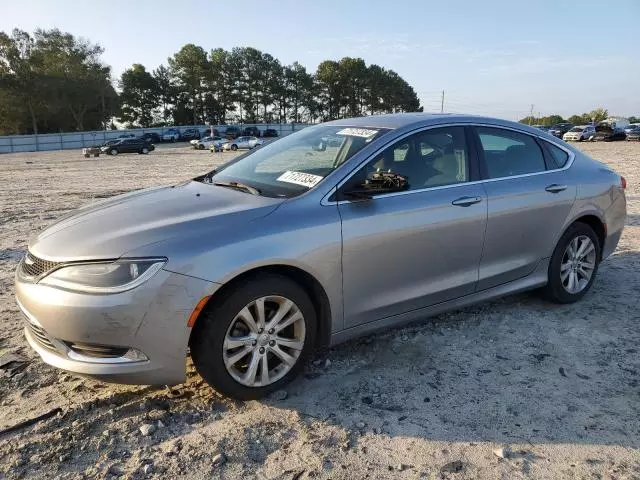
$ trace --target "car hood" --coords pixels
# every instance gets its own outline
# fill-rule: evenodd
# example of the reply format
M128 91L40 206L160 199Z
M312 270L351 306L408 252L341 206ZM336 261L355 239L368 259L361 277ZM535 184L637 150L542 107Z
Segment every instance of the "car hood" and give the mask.
M29 251L37 257L56 262L97 259L113 259L121 257L129 251L178 236L197 234L212 234L217 230L223 230L268 215L284 200L253 195L232 189L191 181L179 185L141 190L113 197L84 207L64 217L40 233L29 242ZM158 256L168 255L158 251Z

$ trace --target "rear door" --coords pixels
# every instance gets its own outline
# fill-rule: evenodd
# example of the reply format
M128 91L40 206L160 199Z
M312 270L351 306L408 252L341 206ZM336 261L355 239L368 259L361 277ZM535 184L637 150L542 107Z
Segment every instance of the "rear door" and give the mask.
M128 139L123 142L123 147L125 152L130 153L138 152L141 147L141 143L136 139Z
M572 207L576 196L576 186L566 168L569 161L570 152L530 135L512 130L493 127L477 126L475 130L481 165L481 171L488 200L488 216L484 247L479 270L478 290L484 290L531 274L542 259L551 255L557 235ZM564 163L553 158L552 147L559 158L565 157Z
M477 182L477 164L468 147L465 127L456 126L427 129L401 140L376 155L338 190L343 240L343 295L346 327L367 323L473 293L476 286L486 223L487 205L483 185ZM378 195L365 200L339 196L343 192L361 185L378 169L407 176L409 187L406 191Z

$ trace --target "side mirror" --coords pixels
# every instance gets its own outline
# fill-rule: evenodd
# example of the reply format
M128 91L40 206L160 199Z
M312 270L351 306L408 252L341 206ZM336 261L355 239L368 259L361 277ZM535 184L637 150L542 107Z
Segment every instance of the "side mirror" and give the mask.
M370 198L376 195L388 193L393 193L403 191L408 188L408 181L407 177L395 173L376 171L371 177L366 179L362 184L344 192L344 195L359 198Z

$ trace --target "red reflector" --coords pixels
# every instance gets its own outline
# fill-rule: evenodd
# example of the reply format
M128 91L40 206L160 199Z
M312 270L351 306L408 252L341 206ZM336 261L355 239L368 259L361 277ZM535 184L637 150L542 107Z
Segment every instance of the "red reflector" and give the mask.
M622 189L626 189L627 185L627 181L626 181L625 177L621 176L621 178L620 185Z

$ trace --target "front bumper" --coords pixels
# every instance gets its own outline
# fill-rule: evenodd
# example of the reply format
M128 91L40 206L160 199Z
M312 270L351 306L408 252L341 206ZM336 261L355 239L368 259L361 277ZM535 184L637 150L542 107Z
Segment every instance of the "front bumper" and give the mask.
M188 318L201 298L212 294L218 286L208 281L160 270L157 274L141 286L120 294L98 295L72 292L20 280L16 275L16 301L25 318L25 336L31 347L50 365L71 372L109 382L135 384L170 385L185 381L185 361L190 330L187 324ZM107 357L86 355L86 351L75 349L75 344L105 346L106 350L123 353Z

